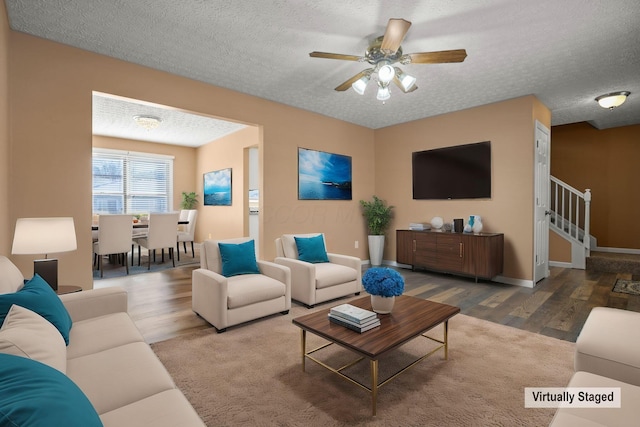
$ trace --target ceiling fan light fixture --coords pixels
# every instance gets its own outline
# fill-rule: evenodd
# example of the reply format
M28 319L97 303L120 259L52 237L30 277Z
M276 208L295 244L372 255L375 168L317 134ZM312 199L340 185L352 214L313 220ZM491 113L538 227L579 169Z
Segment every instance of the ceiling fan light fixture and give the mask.
M384 64L378 71L378 78L381 82L386 84L390 83L393 79L395 75L395 71L393 67L388 64Z
M385 101L389 99L390 97L390 91L388 85L379 85L376 98L381 101Z
M615 92L599 96L595 98L595 99L601 107L611 109L611 110L623 104L626 100L626 99L631 93L627 91L618 91L620 92Z
M415 84L417 79L414 77L403 72L403 71L396 67L396 75L402 86L405 92L409 91Z
M159 117L146 115L137 115L132 118L138 125L146 129L146 130L150 130L158 127L162 121Z
M370 79L370 76L366 75L355 81L352 85L352 87L356 93L360 95L364 95L365 90L368 83Z

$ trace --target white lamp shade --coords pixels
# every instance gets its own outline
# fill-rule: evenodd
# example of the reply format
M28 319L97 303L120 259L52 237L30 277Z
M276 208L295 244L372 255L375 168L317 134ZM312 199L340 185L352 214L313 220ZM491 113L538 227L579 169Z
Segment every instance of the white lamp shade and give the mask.
M408 91L414 86L416 82L416 78L407 74L402 73L402 74L399 78L401 84L405 91L405 92Z
M395 71L394 69L391 65L387 64L386 64L379 69L378 74L378 79L382 82L387 84L392 81L395 75Z
M51 218L21 218L17 220L16 225L12 249L12 254L46 254L73 251L77 249L77 243L73 217L53 217Z
M390 92L388 86L380 86L377 93L377 99L383 101L388 100L390 97Z
M354 91L360 95L363 95L365 91L368 82L369 82L370 78L367 76L363 76L363 77L357 80L352 84L352 89L353 87Z

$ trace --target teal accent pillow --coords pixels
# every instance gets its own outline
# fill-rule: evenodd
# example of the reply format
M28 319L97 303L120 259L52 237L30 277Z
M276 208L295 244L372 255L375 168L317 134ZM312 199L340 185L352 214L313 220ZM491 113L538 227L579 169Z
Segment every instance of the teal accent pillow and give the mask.
M244 274L260 274L255 255L255 247L254 240L239 244L225 243L218 243L222 262L222 276L229 277Z
M13 426L46 427L54 426L77 427L98 427L103 425L95 409L89 400L76 384L65 375L56 369L34 360L14 355L0 354L0 422L0 426Z
M312 237L294 237L298 252L298 260L314 263L320 263L329 262L328 256L326 252L323 235L320 235Z
M33 278L25 282L24 286L15 293L0 294L0 324L2 324L13 304L15 304L37 313L46 319L56 327L64 339L66 345L69 345L69 333L72 326L72 319L58 296L44 279L40 275L36 274Z

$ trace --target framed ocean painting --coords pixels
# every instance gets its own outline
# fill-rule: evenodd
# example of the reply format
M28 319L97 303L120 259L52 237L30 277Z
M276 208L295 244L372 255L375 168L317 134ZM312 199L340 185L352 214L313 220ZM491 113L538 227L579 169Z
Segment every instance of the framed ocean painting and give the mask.
M298 148L298 200L352 200L352 160L350 156L342 155L302 148Z
M204 174L204 206L230 206L232 203L232 169L230 168L209 172Z

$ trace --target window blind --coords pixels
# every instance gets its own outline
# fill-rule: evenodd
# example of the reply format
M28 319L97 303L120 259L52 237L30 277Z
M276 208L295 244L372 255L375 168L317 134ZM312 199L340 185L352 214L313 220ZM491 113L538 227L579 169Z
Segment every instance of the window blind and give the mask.
M173 188L173 157L144 153L139 153L102 149L94 149L92 159L92 170L93 212L98 214L103 213L129 213L168 212L173 204L172 200Z

